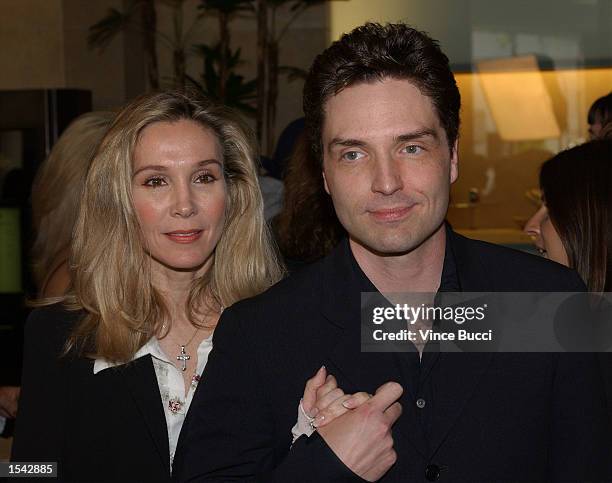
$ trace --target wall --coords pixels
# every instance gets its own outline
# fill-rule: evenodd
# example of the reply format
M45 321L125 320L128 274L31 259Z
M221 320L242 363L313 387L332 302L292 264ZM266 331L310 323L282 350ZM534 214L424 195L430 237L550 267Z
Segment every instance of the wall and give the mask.
M0 5L0 63L3 67L0 79L0 89L60 87L65 86L62 0L3 0Z
M142 66L142 49L139 44L139 37L132 34L120 34L101 55L88 49L86 40L89 27L103 17L109 8L123 8L123 0L1 0L0 7L0 63L3 67L0 79L0 89L82 88L93 91L93 109L111 109L121 105L144 88L144 70Z

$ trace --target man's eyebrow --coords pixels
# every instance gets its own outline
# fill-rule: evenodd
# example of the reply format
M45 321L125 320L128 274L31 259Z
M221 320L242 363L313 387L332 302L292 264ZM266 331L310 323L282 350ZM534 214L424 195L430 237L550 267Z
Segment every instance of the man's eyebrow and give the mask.
M328 150L330 150L334 147L338 146L345 147L363 147L368 144L364 141L356 139L333 138L328 145Z
M402 134L396 137L396 142L403 142L410 141L421 138L426 137L431 137L435 140L439 139L438 133L432 129L426 128L422 129L408 133Z
M142 172L147 170L164 172L168 170L167 166L159 165L147 165L140 168L133 173L133 177ZM205 166L209 164L217 164L222 167L222 163L218 160L214 158L203 160L197 163L197 167L201 167Z
M430 137L435 140L439 140L439 135L434 129L424 128L411 132L402 134L395 137L395 143L410 141L425 137ZM363 140L347 138L348 139L340 138L333 138L328 145L328 151L337 146L344 147L364 147L368 144Z

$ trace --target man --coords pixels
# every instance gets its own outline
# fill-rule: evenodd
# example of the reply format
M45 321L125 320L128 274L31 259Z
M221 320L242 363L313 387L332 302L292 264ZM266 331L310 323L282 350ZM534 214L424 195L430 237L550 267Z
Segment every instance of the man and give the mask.
M575 291L585 289L575 272L542 259L458 236L444 224L451 184L458 176L457 144L460 97L446 57L429 37L404 25L367 24L342 37L315 60L305 86L304 103L306 126L315 155L321 158L325 187L349 236L330 256L300 271L258 297L238 303L225 311L214 336L214 348L191 406L174 465L175 478L180 481L338 482L343 481L603 481L608 447L604 432L605 412L596 361L588 354L521 354L367 353L360 350L360 292L513 291ZM290 447L297 406L307 381L323 364L346 393L374 393L368 401L336 418L309 437L303 436Z

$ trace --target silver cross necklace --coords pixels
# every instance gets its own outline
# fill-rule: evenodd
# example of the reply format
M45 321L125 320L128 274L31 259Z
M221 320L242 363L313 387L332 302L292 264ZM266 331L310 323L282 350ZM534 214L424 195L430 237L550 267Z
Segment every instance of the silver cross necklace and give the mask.
M187 361L191 360L191 356L186 352L186 349L189 345L194 339L201 328L197 327L194 333L189 341L185 344L178 344L180 348L180 353L176 357L177 360L182 362L181 370L186 372L187 365Z

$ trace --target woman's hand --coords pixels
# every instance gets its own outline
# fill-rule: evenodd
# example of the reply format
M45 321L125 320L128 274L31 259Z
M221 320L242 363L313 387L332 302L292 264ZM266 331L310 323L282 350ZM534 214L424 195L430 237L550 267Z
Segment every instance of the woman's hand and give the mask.
M338 387L337 382L334 376L327 373L326 369L323 365L313 377L307 381L302 402L302 407L307 416L314 419L311 424L315 429L323 426L350 410L360 406L372 396L364 392L360 392L353 394L345 394L343 390Z
M11 419L15 418L17 413L18 404L18 400L20 392L20 387L6 386L0 386L0 416Z

